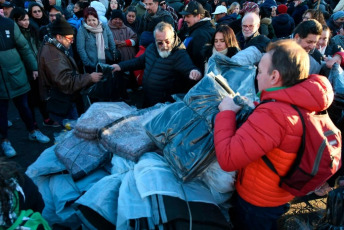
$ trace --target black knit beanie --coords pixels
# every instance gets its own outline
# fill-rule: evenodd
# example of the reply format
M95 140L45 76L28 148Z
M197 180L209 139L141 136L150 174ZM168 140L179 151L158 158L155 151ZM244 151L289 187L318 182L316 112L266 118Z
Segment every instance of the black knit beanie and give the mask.
M113 10L111 14L111 20L115 19L116 18L120 18L123 22L124 20L124 16L121 10Z
M57 34L65 36L66 35L74 35L74 31L72 27L65 19L65 18L60 15L56 15L56 19L55 21L51 23L50 27L50 31L52 35L57 35Z

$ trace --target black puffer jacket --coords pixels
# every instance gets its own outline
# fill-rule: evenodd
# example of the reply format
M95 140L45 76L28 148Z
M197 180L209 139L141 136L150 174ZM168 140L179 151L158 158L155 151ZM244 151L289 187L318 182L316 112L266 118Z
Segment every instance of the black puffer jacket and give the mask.
M231 15L227 15L221 18L217 21L216 27L219 27L221 25L231 25L229 24L237 19L237 14L229 14Z
M254 46L258 49L263 53L266 52L266 48L268 44L270 41L270 39L264 35L260 35L258 31L257 32L247 39L245 39L241 31L236 36L238 42L241 49L242 50L247 48L250 46Z
M189 74L191 70L196 69L186 51L184 46L177 37L171 54L166 58L161 58L158 53L155 42L148 46L144 54L137 58L119 63L122 71L144 69L143 81L144 101L143 107L149 107L161 102L174 101L171 96L172 94L179 93L184 93L184 85L189 83Z
M272 25L274 29L276 37L279 38L286 37L290 36L295 27L295 23L293 18L288 14L281 14L277 16L272 18Z
M139 34L140 34L145 31L152 32L153 32L156 25L162 21L170 24L174 27L175 27L173 18L169 12L167 11L161 10L160 5L155 15L150 15L146 10L146 12L142 17L140 21Z
M213 36L215 32L215 30L212 26L210 20L205 20L199 22L195 24L191 27L190 26L189 31L184 42L187 51L190 56L192 61L202 72L203 73L204 71L204 67L205 59L206 58L202 57L201 51L202 53L202 47L206 46L205 45L205 44L210 43Z

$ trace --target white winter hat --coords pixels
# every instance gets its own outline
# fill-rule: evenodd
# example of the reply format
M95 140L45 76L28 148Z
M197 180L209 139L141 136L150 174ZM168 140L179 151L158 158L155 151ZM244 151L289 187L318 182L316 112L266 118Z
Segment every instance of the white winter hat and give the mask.
M217 6L215 12L211 14L215 15L225 13L227 13L227 8L225 6L221 5L219 6Z

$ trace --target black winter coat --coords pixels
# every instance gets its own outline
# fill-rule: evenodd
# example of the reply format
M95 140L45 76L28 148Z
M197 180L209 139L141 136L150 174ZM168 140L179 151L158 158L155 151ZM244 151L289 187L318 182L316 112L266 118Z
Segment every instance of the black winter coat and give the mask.
M170 102L174 101L171 96L172 94L181 93L186 93L183 90L184 84L189 82L189 74L191 70L196 69L192 62L183 45L177 37L173 50L168 58L161 58L158 53L155 42L148 46L144 54L139 57L124 62L118 63L122 71L135 70L144 69L143 82L144 102L143 107L149 107L159 103L170 101Z
M230 14L232 15L227 15L221 18L217 21L216 27L219 27L221 25L227 25L229 26L231 22L235 21L237 18L237 14Z
M174 20L170 13L167 11L162 10L159 5L159 7L158 10L155 15L151 15L146 12L142 17L140 21L140 24L138 34L141 35L143 31L153 32L156 25L162 21L168 23L172 25L172 27L175 27L174 22Z
M295 27L295 23L293 18L288 14L281 14L277 16L272 18L272 25L274 29L276 37L278 38L287 37L291 35Z
M247 48L250 46L255 46L258 50L259 48L260 52L264 53L266 52L266 48L270 41L270 39L264 35L260 35L258 31L246 40L245 39L241 31L236 36L238 42L241 49L242 50Z
M301 21L302 23L302 17L305 11L309 9L306 3L307 2L304 2L298 5L299 6L294 7L294 3L291 3L288 8L288 14L294 19L295 25L298 25Z
M204 66L205 60L201 53L202 53L202 48L206 45L204 44L210 43L213 36L215 32L215 30L212 26L211 22L208 20L204 20L206 21L201 21L195 24L191 27L190 27L187 35L185 41L184 39L184 44L188 53L190 56L192 61L196 66L198 68L201 70L202 74L204 73Z

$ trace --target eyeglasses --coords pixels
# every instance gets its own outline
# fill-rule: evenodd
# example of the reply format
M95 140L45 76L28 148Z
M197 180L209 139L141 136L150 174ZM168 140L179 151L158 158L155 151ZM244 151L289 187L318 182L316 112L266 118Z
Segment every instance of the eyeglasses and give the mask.
M155 43L159 46L161 46L165 43L167 45L169 45L171 42L168 40L164 40L166 41L158 41Z
M39 10L34 10L36 11L32 11L32 13L41 13L43 11Z
M252 30L253 29L255 25L242 25L243 30L244 29L248 29Z
M71 43L74 41L74 37L72 37L74 36L70 37L65 36L63 37Z

